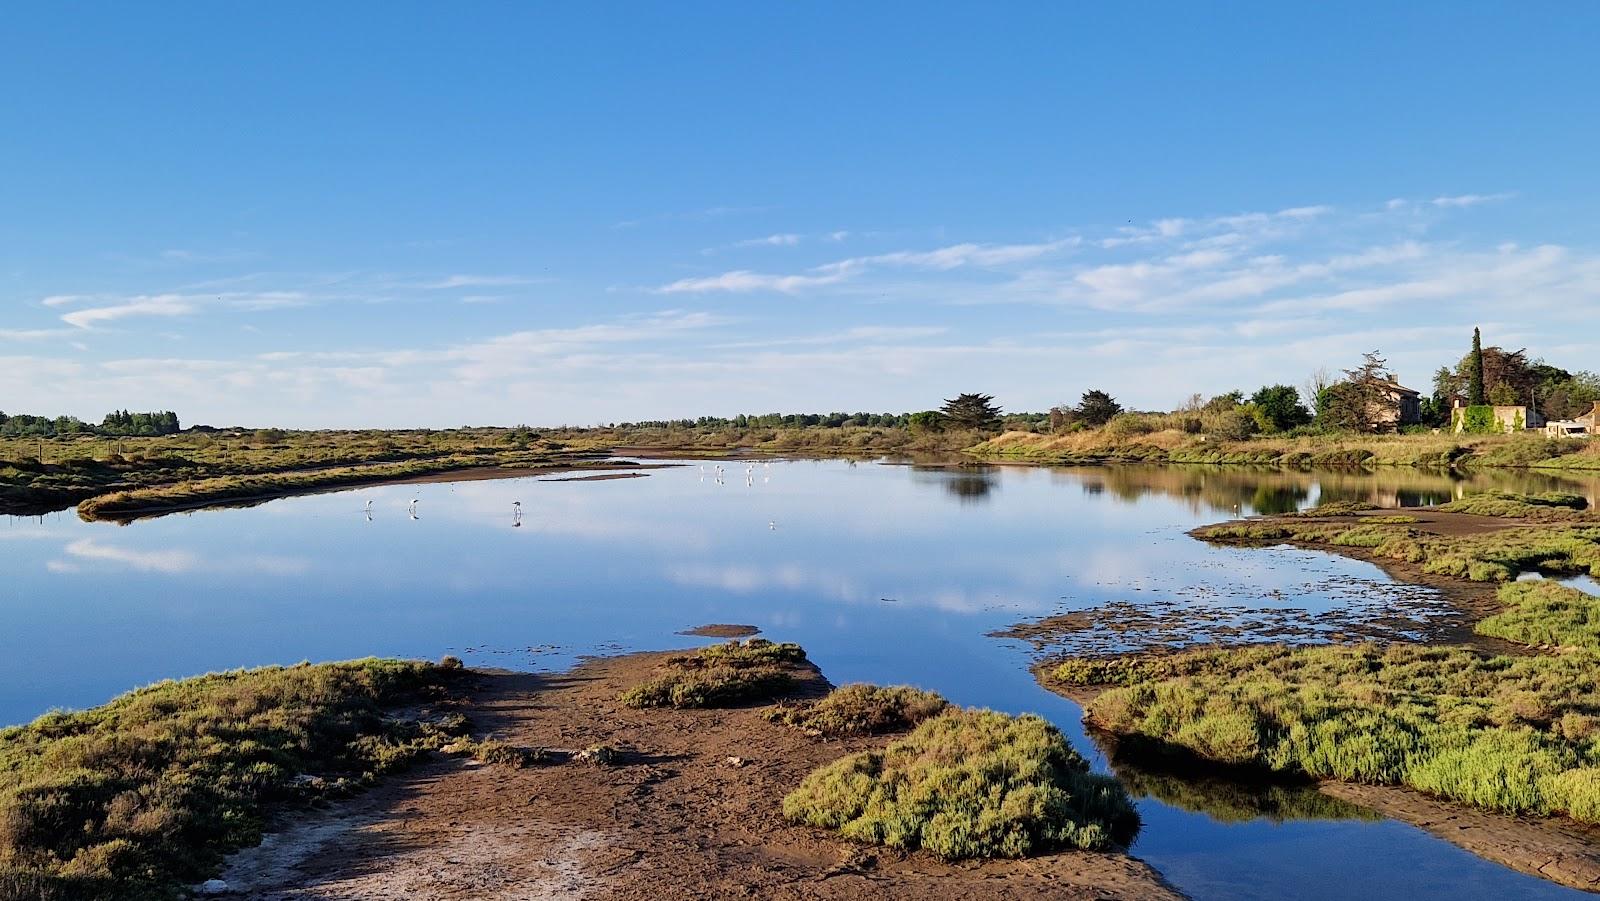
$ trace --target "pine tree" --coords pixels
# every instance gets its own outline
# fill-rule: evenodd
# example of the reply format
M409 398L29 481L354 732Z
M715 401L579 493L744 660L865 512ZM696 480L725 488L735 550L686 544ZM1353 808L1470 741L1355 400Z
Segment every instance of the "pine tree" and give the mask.
M993 396L974 393L972 394L960 394L957 398L945 400L941 413L947 424L957 429L986 430L999 429L1001 422L1000 417L1001 409L992 403Z
M1092 389L1084 393L1076 410L1078 417L1089 425L1097 427L1104 425L1123 410L1122 406L1107 392L1097 389Z
M1481 406L1487 403L1485 383L1484 358L1481 342L1481 336L1480 329L1475 326L1472 345L1468 404L1474 406Z

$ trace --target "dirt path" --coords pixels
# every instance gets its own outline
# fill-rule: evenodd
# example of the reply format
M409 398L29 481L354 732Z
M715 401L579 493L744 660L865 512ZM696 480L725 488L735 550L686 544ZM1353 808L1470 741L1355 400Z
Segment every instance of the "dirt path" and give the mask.
M468 692L470 714L480 729L513 744L574 749L607 743L626 752L619 766L575 762L523 770L448 760L417 769L349 802L292 823L256 848L233 856L223 876L232 893L263 899L492 899L839 898L997 899L1020 898L1166 899L1180 897L1146 865L1126 856L1072 852L1031 860L952 865L855 846L819 831L787 825L780 816L781 797L815 766L885 739L825 742L763 720L758 709L691 711L627 709L615 700L623 689L646 679L660 655L596 659L562 675L483 675ZM825 689L819 673L807 689Z

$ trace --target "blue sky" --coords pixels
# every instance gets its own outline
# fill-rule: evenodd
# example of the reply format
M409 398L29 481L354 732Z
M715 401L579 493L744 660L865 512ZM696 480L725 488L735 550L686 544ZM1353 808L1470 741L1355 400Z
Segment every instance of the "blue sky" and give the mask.
M1583 3L1239 4L386 4L34 4L7 11L0 52L0 409L98 417L110 408L174 408L190 422L331 426L550 424L777 410L919 410L962 390L992 392L1007 409L1042 409L1100 386L1135 407L1170 408L1191 394L1291 382L1379 347L1414 388L1465 348L1471 329L1571 368L1600 368L1600 178L1593 160L1600 133L1600 7Z

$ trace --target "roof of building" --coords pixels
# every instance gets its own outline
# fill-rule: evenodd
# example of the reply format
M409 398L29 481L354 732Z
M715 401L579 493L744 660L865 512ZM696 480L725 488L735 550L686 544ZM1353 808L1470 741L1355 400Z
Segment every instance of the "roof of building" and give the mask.
M1406 387L1391 379L1381 383L1384 387L1396 392L1416 396L1420 396L1420 392Z

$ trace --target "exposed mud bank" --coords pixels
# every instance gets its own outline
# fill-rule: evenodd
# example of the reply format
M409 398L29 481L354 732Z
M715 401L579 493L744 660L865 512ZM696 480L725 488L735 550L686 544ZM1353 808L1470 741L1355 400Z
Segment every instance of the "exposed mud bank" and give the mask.
M824 741L766 720L757 707L714 710L630 709L617 700L623 690L648 678L664 655L641 654L589 661L564 674L481 674L464 690L467 709L481 731L509 744L535 747L607 745L621 752L612 766L578 762L515 769L448 759L420 768L352 801L286 824L260 847L235 856L223 876L231 893L262 899L357 899L400 896L444 899L601 898L1033 898L1156 899L1181 897L1145 864L1124 855L1069 852L1031 859L949 864L921 855L900 856L784 822L780 800L811 770L844 754L882 744L888 737ZM827 686L816 673L798 691L814 693Z

